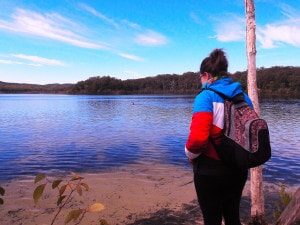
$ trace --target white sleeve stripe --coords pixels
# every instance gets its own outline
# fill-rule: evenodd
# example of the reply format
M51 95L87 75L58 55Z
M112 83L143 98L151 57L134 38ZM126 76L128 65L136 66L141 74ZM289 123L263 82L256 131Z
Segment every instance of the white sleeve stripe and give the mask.
M201 153L197 154L195 154L189 151L186 147L185 145L185 152L186 156L190 159L194 159L198 157Z
M213 124L218 127L222 129L223 129L224 123L224 103L213 102Z

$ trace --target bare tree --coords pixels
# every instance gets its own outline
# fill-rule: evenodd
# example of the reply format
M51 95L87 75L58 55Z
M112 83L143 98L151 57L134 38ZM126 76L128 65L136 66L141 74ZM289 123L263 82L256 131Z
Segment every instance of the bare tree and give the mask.
M255 20L255 13L254 0L245 0L246 18L246 41L248 68L247 84L248 88L248 94L253 104L254 108L258 115L260 115L260 109L259 105L258 96L256 76L256 36L255 31L256 27ZM256 221L255 225L256 224L264 224L264 198L263 193L262 170L262 166L250 169L251 200L251 221Z

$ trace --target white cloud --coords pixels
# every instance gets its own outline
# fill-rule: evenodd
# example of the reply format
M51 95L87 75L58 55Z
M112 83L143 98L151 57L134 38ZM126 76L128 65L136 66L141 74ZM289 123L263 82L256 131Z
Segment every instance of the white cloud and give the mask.
M118 53L118 55L124 58L129 59L135 61L143 61L145 60L137 56L131 54L123 53Z
M29 55L21 54L12 54L12 56L16 58L21 59L27 60L40 65L55 66L63 66L66 65L62 62L58 60L54 59L50 59L42 57Z
M278 4L282 14L285 18L283 20L267 24L263 26L259 26L257 29L257 38L260 43L262 48L273 48L277 47L281 44L288 44L296 47L300 47L300 11L299 11L287 4L283 3Z
M141 26L139 24L129 21L125 19L124 18L121 22L127 26L133 29L137 30L141 29Z
M296 47L300 47L300 18L299 14L294 9L284 3L281 7L282 13L286 18L284 20L263 25L256 25L256 33L257 41L262 48L273 48L277 47L281 44L286 44L291 45ZM214 36L218 41L224 42L241 41L245 40L246 34L246 29L245 18L234 15L228 19L224 21L219 22L216 27L216 36Z
M141 34L138 34L135 39L136 43L141 44L139 45L150 46L157 46L166 44L168 42L167 38L163 35L157 32L151 30L147 30L147 31Z
M280 5L281 13L288 18L292 19L293 18L298 16L299 14L299 12L294 8L287 4L283 3L281 4Z
M281 22L268 24L262 27L259 27L257 31L257 38L260 43L262 48L271 48L278 47L278 45L282 43L284 44L288 44L296 47L300 47L300 17L293 17L295 18L290 18Z
M22 33L34 36L46 38L70 44L79 47L93 49L107 49L109 45L101 43L97 43L87 40L80 35L76 34L76 32L67 28L76 26L75 23L63 17L58 14L45 14L45 15L34 12L21 9L17 9L15 13L12 16L12 20L8 21L0 20L0 29L8 30L14 32L18 33Z
M140 32L139 34L135 35L134 42L140 45L147 46L156 46L163 45L167 43L167 38L163 35L155 31L143 28L140 24L130 21L126 19L118 20L116 20L105 15L94 8L88 5L83 3L78 3L79 7L83 10L98 18L117 29L118 31L122 30L123 34L122 38L127 36L131 36L132 34L133 33ZM116 36L120 36L119 32ZM129 58L131 57L126 57Z
M32 63L26 63L18 61L13 60L1 59L0 60L0 64L5 64L14 65L14 64L21 65L26 65L38 67L42 65L38 64Z
M0 64L14 64L15 62L11 60L0 59Z
M241 17L236 16L234 16L228 20L223 21L218 24L216 28L216 37L219 41L223 42L240 41L245 39L245 19Z
M79 5L80 8L93 15L107 23L118 29L119 27L119 26L113 19L106 16L100 12L89 6L85 4L81 3Z
M87 29L81 26L77 23L55 12L49 13L43 13L22 9L17 9L9 17L0 19L0 30L4 30L15 33L28 35L34 37L44 38L57 41L82 48L107 50L121 57L138 62L144 61L144 59L135 55L122 52L120 49L116 49L108 44L92 41L85 38L82 34L86 33ZM88 12L88 13L101 19L115 28L119 28L123 25L122 29L115 30L122 39L127 35L133 38L133 43L145 46L158 46L166 44L168 41L165 36L155 31L143 28L142 26L138 24L125 19L119 21L119 24L112 19L95 10L94 8L84 4L79 4L80 8ZM41 66L45 65L50 66L63 66L64 63L55 59L49 59L38 56L19 54L10 55L14 60L4 58L0 63L3 64L19 64L35 66ZM124 36L120 35L120 31L124 32Z
M2 59L0 59L0 64L19 65L36 66L34 67L47 66L65 66L65 64L59 60L46 58L37 56L21 54L11 54L9 55L1 55Z
M57 24L58 24L65 29L70 29L79 31L80 29L80 32L84 32L81 30L83 29L80 25L69 19L64 17L57 13L46 13L45 16L47 18L51 21L53 21Z

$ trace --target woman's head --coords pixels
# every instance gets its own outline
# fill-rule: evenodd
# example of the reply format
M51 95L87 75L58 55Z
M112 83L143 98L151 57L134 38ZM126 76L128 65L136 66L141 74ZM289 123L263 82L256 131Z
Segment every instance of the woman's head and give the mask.
M209 56L204 59L201 63L200 68L200 74L202 75L206 73L207 73L213 76L222 76L227 75L228 63L225 53L222 49L216 49L212 51Z

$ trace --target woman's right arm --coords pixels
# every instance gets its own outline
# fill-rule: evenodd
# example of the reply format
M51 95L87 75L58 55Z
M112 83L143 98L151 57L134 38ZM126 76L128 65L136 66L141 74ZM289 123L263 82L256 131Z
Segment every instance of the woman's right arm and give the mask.
M201 153L207 150L209 142L209 136L210 130L212 126L213 120L213 109L209 94L207 91L202 91L196 98L194 103L194 107L192 119L188 139L185 146L185 152L187 156L190 160L197 158Z

